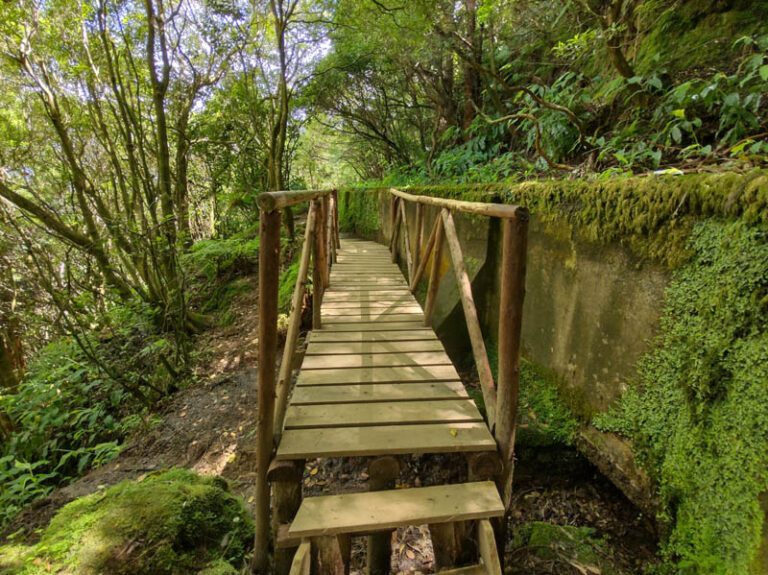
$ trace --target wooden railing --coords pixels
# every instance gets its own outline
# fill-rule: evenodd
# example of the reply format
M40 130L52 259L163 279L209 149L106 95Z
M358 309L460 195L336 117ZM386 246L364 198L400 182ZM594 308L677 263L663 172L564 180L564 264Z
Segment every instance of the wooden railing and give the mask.
M441 277L440 272L444 240L447 245L462 304L474 359L476 364L490 428L499 446L503 468L499 483L505 505L509 504L514 460L514 446L519 388L520 349L523 301L525 292L525 273L529 214L526 207L512 205L468 202L406 193L396 189L390 189L391 196L390 211L391 233L389 244L393 262L397 261L399 231L403 231L410 291L414 292L422 278L431 255L431 263L424 314L426 326L431 326ZM452 212L458 212L500 218L502 223L502 252L499 319L497 338L498 350L498 382L494 380L460 243ZM422 252L425 227L424 206L431 206L439 210L426 243ZM406 202L416 203L415 241L413 247L407 220Z
M313 329L320 328L322 298L329 284L331 264L336 260L336 250L340 247L338 221L338 206L336 190L264 192L258 196L260 212L259 276L258 405L257 440L257 457L254 570L264 573L269 563L270 494L267 476L275 445L279 442L291 381L293 360L301 325L302 300L308 278L311 255L313 298ZM310 201L296 282L293 292L289 323L279 375L275 386L278 333L278 296L280 276L281 222L283 209Z

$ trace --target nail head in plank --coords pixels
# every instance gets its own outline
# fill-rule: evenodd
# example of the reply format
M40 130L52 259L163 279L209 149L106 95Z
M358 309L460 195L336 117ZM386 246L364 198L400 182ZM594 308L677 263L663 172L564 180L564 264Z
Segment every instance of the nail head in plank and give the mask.
M503 516L504 506L493 481L396 490L378 491L308 498L304 500L289 530L290 535L305 537L346 533L362 533L373 530L392 529L406 525L434 524Z

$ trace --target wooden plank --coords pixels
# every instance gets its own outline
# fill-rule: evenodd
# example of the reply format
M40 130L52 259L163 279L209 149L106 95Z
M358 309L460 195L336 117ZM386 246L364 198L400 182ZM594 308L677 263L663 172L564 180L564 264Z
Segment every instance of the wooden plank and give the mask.
M329 310L338 309L361 309L392 308L399 306L419 306L411 296L404 297L398 298L390 298L379 300L363 300L357 299L352 301L348 300L325 302L321 309L325 312Z
M356 428L333 428L298 430L286 430L277 452L277 459L306 459L322 457L367 456L375 455L494 451L496 447L496 443L484 423L468 423L364 427Z
M320 404L369 403L404 401L456 399L469 397L466 390L461 382L433 382L427 383L370 384L321 386L302 386L295 389L291 401L291 405L315 405Z
M409 305L397 305L373 307L366 306L366 307L359 306L342 308L331 308L322 310L322 316L324 319L334 316L358 316L367 315L372 317L376 317L384 315L401 314L422 314L422 308L416 304Z
M359 292L374 293L392 291L405 292L409 290L408 286L404 282L401 284L390 284L386 285L368 284L352 285L354 284L334 285L329 287L327 293L346 292Z
M391 291L401 293L408 290L408 285L404 282L401 283L387 284L380 285L375 283L357 284L351 284L335 285L329 288L328 292L353 292L351 291L378 293Z
M409 322L413 321L421 324L423 321L423 313L419 312L417 313L399 314L393 313L377 314L342 315L330 316L323 320L323 325L328 329L333 329L336 325L343 324L351 324L364 322L368 323L373 322L381 324L395 322Z
M347 342L322 343L313 341L308 346L304 356L322 355L369 354L386 354L408 352L444 352L442 344L439 340L416 340L418 341L370 342L363 342L359 341Z
M481 422L482 418L472 399L454 399L449 400L398 401L394 402L346 404L290 405L286 413L285 422L285 430L298 429L376 426L410 424Z
M503 516L504 509L495 486L492 482L473 483L433 486L429 487L347 494L308 498L304 500L289 530L289 534L302 537L348 533L363 533L373 530L393 529L400 526L443 523Z
M310 333L308 341L321 343L322 342L353 342L357 341L364 342L383 341L381 342L400 341L412 341L435 340L437 339L436 335L429 329L422 328L402 331L371 332L369 331L332 332L316 331Z
M472 565L464 566L451 569L442 569L437 571L437 575L487 575L482 565L478 564L474 564Z
M420 365L416 366L377 368L331 369L301 371L298 376L296 386L309 385L317 386L322 385L387 383L449 381L461 380L453 365L434 365L430 366Z
M315 355L305 356L302 366L302 371L317 369L332 369L378 367L418 366L441 365L451 365L451 361L443 350L438 352L423 352L380 354L336 355Z
M411 329L420 331L423 326L421 321L415 320L416 321L403 322L380 323L376 322L341 324L332 324L322 330L331 332L350 331L399 331Z
M402 289L386 289L346 290L327 290L324 301L336 302L337 301L373 301L385 299L391 299L407 297L407 301L415 302L414 298L407 290L407 286Z
M337 283L360 285L370 284L379 285L404 284L405 280L402 276L398 277L394 275L386 276L382 276L378 275L374 276L366 276L349 274L341 275L343 274L335 275L332 274L332 279L336 279Z

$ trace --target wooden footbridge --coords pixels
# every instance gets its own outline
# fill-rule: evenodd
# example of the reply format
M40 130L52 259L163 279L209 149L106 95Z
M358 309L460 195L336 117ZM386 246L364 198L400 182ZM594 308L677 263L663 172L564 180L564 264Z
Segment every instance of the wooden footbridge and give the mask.
M502 574L496 541L503 542L512 481L528 212L517 206L454 201L390 190L389 246L358 239L339 239L337 193L332 191L270 192L260 195L258 457L254 570L299 575L348 574L351 535L368 536L367 574L389 574L392 530L402 526L428 524L435 553L436 571L445 575ZM494 381L452 213L467 212L501 219L503 259L498 333L492 335L499 347L498 378ZM485 419L469 396L431 325L439 285L444 243L448 248L460 295L486 408ZM281 211L309 201L304 241L280 371L277 375L277 292L279 279ZM302 476L306 459L368 456L369 492L302 499ZM465 453L467 466L466 483L394 490L402 454ZM293 385L294 357L300 329L302 301L312 262L313 324L300 369ZM412 295L430 267L424 310ZM397 263L401 243L408 277L407 283ZM425 242L425 223L430 215L434 221Z

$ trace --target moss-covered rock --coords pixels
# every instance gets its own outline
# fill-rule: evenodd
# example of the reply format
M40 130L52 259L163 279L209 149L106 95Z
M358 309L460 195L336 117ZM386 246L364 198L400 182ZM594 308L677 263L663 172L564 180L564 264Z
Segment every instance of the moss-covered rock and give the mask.
M108 489L76 500L61 509L43 533L39 542L33 546L15 545L0 547L0 574L34 575L51 573L74 574L135 574L180 575L196 573L223 575L237 572L234 567L242 563L253 534L253 526L249 514L240 500L228 491L226 482L219 478L204 478L186 470L175 469L154 473L140 481L125 481Z

